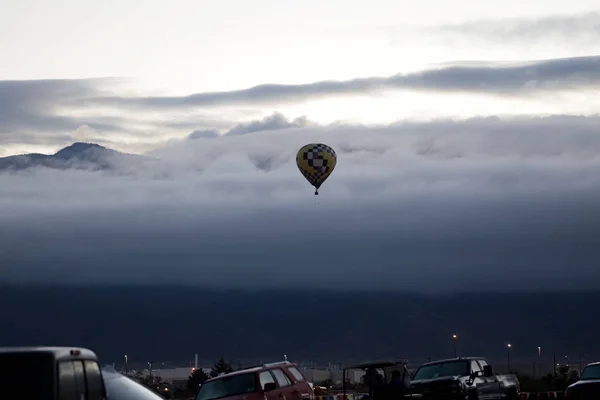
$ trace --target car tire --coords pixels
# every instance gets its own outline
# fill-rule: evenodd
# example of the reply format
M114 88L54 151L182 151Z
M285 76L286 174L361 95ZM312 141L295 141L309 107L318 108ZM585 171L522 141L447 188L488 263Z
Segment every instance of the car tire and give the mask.
M476 390L469 390L467 393L467 400L479 400L478 393Z
M518 400L521 398L515 389L511 389L507 392L506 396L506 400Z

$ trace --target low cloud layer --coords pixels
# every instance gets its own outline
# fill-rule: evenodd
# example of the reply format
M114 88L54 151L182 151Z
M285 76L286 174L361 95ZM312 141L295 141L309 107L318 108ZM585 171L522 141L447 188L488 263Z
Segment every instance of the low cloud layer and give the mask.
M241 135L255 132L279 130L305 127L308 123L308 119L305 117L299 117L290 122L282 113L276 113L259 121L253 121L249 123L244 123L237 125L228 131L226 135Z
M42 169L0 174L0 259L0 281L155 282L245 287L316 287L367 289L396 289L437 292L463 290L493 291L595 288L600 281L599 254L600 138L597 134L600 117L563 116L505 119L494 117L458 121L443 120L426 123L403 123L377 127L337 124L326 126L291 121L278 114L261 122L246 125L245 133L174 142L149 154L161 160L141 165L124 166L119 172L55 171ZM295 153L303 144L316 141L328 143L338 152L338 166L317 197L294 165Z
M61 115L56 111L62 106L72 106L74 102L90 96L96 96L100 94L99 87L105 80L99 79L97 80L51 80L29 81L0 81L0 133L2 134L0 143L6 145L12 141L23 140L26 135L25 140L33 144L49 140L64 139L69 136L59 133L64 131L74 130L86 122L74 117ZM107 130L115 129L114 125L98 122L95 126L100 129Z
M440 99L439 95L461 92L461 96L478 102L482 100L501 101L508 99L526 104L530 101L533 112L538 112L539 107L549 107L554 112L578 103L587 115L598 107L594 101L600 80L600 56L545 60L506 64L476 62L384 77L359 78L346 81L327 81L294 85L267 84L228 92L200 93L179 97L126 97L121 80L114 79L24 81L0 81L0 155L22 150L25 145L56 149L84 136L89 140L126 151L145 151L169 140L187 135L191 138L205 137L227 132L233 135L268 129L284 129L288 124L298 127L305 127L308 121L304 116L288 122L277 112L258 124L245 122L266 115L272 111L309 104L317 111L322 107L331 107L333 114L347 106L340 97L377 95L394 91L405 91L407 96L399 106L402 110L410 107L412 96L427 94L433 99ZM446 97L444 101L432 107L444 115L445 108L455 108ZM419 98L423 105L417 105L412 115L428 115L436 112L426 109L419 113L420 107L427 108L427 102ZM317 103L325 99L341 102L322 105ZM295 115L308 114L299 108ZM352 117L353 111L348 109L348 117ZM362 109L369 108L366 102Z
M470 66L454 66L386 77L360 78L347 81L327 81L296 85L265 84L246 89L226 92L210 93L201 93L180 97L98 97L87 100L92 104L125 107L157 109L165 108L206 107L228 104L245 104L252 103L275 104L304 101L331 96L366 94L384 90L403 90L461 92L476 92L507 96L515 96L547 90L553 91L597 88L600 81L600 56L591 56L515 63L511 65L490 63Z

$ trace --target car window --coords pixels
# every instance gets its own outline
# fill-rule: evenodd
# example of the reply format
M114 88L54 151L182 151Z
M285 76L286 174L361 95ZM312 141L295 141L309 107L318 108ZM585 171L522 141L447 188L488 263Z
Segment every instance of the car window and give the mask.
M34 352L16 352L14 353L4 353L0 354L0 387L10 390L5 388L18 388L18 396L5 396L14 399L42 399L46 397L46 393L55 393L55 378L56 364L54 358L49 354ZM22 371L27 371L26 375Z
M84 363L87 386L88 400L103 400L105 397L105 392L102 377L98 363L87 359Z
M294 367L289 367L288 370L298 382L302 382L305 380L303 375L298 369Z
M86 388L86 383L83 364L81 361L72 361L74 379L76 388L81 400L87 399L86 394L87 393Z
M259 374L259 379L262 390L264 390L267 383L275 383L275 381L273 377L269 371L264 371Z
M80 400L80 396L81 392L78 391L77 382L75 376L75 370L72 361L62 361L58 363L58 376L59 396L59 400Z
M270 371L273 373L279 387L285 387L291 385L291 381L289 379L281 369L274 369Z
M464 376L469 375L470 366L468 361L451 361L447 362L442 362L423 366L418 369L413 378L414 380L431 379L453 376Z
M485 360L482 359L478 360L478 361L482 368L483 370L483 367L487 366L488 364Z
M482 372L482 370L479 364L474 360L472 360L471 363L471 372L473 373Z
M245 373L243 374L239 374L227 376L227 375L211 381L205 382L200 388L197 395L196 400L208 400L239 395L256 392L257 390L257 382L255 373Z
M585 368L582 373L581 378L583 380L596 379L600 379L600 365L590 365Z

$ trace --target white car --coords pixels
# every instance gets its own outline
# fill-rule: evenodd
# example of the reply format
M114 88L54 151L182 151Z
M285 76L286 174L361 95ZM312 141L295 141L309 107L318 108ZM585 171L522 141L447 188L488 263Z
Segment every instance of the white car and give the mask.
M164 400L164 399L149 389L129 378L117 372L106 370L102 370L102 374L106 389L107 395L107 400Z

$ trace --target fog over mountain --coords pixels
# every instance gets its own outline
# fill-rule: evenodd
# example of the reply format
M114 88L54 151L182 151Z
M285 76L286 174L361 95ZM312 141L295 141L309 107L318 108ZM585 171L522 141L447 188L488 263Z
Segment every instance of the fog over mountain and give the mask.
M597 265L600 261L600 216L597 212L600 196L600 165L596 154L600 144L594 117L555 116L542 118L480 118L468 120L394 124L380 127L345 125L294 124L273 130L259 128L260 123L248 124L253 133L182 139L147 154L151 162L101 149L107 160L119 159L110 169L97 169L104 158L96 158L90 169L57 169L42 167L0 173L0 182L5 189L0 195L0 282L158 283L247 288L306 287L412 291L416 292L594 290L600 281ZM303 143L324 140L338 152L339 164L316 198L294 163L295 152ZM274 124L270 116L263 121L266 126Z
M122 172L125 166L129 166L136 165L140 166L143 161L151 161L151 158L139 155L126 154L92 143L88 143L76 142L66 147L51 155L37 153L16 155L0 158L0 172L6 172L23 170L33 168L43 167L53 169L76 169L92 171L99 170L118 170Z

